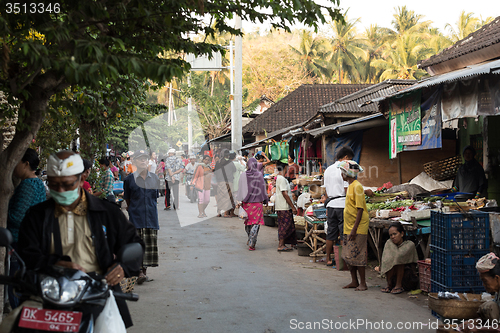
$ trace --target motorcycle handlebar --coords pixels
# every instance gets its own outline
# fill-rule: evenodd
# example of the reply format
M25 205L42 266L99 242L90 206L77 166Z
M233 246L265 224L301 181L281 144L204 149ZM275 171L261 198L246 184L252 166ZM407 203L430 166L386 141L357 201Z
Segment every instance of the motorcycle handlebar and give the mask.
M139 295L134 293L125 293L114 291L113 290L113 294L116 299L119 299L131 301L138 301L139 299Z

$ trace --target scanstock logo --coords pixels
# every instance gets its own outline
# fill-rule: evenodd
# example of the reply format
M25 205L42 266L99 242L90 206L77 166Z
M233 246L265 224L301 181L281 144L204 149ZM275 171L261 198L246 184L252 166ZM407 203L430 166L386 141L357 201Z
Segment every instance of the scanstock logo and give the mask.
M130 157L129 163L133 165L132 169L135 173L136 185L150 191L143 195L152 197L157 196L157 209L160 222L169 218L177 219L182 227L205 221L219 215L238 213L238 209L234 210L237 203L234 175L234 169L228 164L234 162L224 159L219 162L219 156L230 150L230 142L217 144L216 148L212 150L212 156L206 156L210 148L206 141L198 116L195 111L189 116L187 106L174 111L157 116L134 129L128 137L128 152L124 153ZM134 159L134 151L145 150L150 157L146 164ZM137 179L142 169L143 180ZM146 166L149 173L143 171ZM154 179L145 179L146 175ZM138 203L131 202L131 206ZM126 191L130 188L125 186ZM214 171L215 163L217 167Z

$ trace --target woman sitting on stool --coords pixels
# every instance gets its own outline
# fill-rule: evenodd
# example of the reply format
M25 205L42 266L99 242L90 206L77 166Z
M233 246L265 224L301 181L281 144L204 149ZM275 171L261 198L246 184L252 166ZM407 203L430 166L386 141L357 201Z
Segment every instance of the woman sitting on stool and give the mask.
M402 224L398 222L390 224L389 233L390 238L386 243L383 251L381 269L381 274L386 274L387 283L387 287L380 290L385 293L399 294L405 291L403 290L411 290L416 288L416 283L418 280L415 275L411 264L415 264L418 260L418 256L413 242L405 239L405 231Z

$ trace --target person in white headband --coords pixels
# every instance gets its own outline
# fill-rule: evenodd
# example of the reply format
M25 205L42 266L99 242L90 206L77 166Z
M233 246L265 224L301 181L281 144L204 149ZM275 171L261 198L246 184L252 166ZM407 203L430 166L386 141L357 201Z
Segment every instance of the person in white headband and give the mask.
M80 177L84 170L84 165L81 156L71 151L61 151L56 154L52 154L49 158L47 168L48 185L51 197L60 205L67 208L67 210L72 210L79 200L81 193L79 190L81 177Z
M25 262L27 269L35 270L54 265L102 275L110 286L117 286L126 277L139 275L141 269L137 263L117 263L115 256L124 245L131 243L140 243L144 249L144 244L137 234L135 227L128 221L118 205L98 198L81 189L81 176L84 170L83 160L79 155L71 151L61 151L49 157L47 167L47 177L51 198L29 209L20 227L18 246L20 255ZM130 315L124 301L117 300L126 328L132 325Z

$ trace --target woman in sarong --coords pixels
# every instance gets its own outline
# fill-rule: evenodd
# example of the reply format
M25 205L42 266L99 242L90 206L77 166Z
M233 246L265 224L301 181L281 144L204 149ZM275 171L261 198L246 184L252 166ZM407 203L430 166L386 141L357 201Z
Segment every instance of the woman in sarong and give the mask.
M222 159L215 164L214 172L217 180L217 208L218 216L221 216L221 211L224 211L224 217L228 218L235 216L233 212L235 207L234 199L232 192L232 185L233 181L234 173L236 169L232 160L229 151L225 150ZM233 158L234 160L235 154Z
M418 255L413 242L405 239L405 232L403 226L400 222L390 224L389 233L390 238L386 243L383 251L381 267L381 274L386 274L387 283L387 287L380 290L385 293L399 294L407 290L415 289L417 280L414 274L414 267L418 260Z
M367 211L364 190L362 185L357 180L357 175L364 171L355 161L347 160L339 163L337 167L341 169L343 179L349 183L346 195L346 199L344 211L344 245L342 251L342 257L348 265L352 279L351 283L342 288L355 288L356 291L365 291L367 288L365 277L365 268L367 264L367 238L369 223L369 216ZM357 273L359 271L360 280L358 280Z
M248 236L248 240L247 244L250 251L254 251L260 226L264 224L263 213L263 203L267 203L268 199L266 192L265 183L262 173L258 169L256 158L249 158L247 165L247 170L241 174L238 185L237 199L242 202L241 203L240 209L244 209L248 216L245 220L245 229Z

